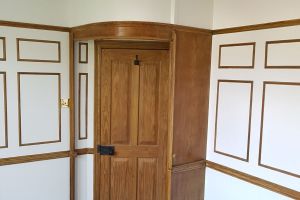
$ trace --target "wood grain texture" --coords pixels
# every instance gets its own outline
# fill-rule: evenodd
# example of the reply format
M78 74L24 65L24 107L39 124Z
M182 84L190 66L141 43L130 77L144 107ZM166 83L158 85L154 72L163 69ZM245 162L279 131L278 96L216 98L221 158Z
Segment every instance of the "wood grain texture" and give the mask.
M209 161L206 161L206 165L207 167L223 173L228 175L242 180L253 184L266 189L277 193L291 198L294 199L300 199L300 192L293 190L277 184L273 183L257 177L244 173L228 167Z
M195 28L169 24L149 22L125 21L120 22L106 22L94 23L80 26L71 28L76 40L89 39L112 39L116 38L121 39L149 40L170 40L172 37L172 30L184 30L189 32L200 33L211 35L211 31L206 29Z
M176 34L176 56L175 65L176 69L175 74L175 86L174 109L173 146L173 152L174 156L173 161L173 166L176 166L194 162L205 159L206 153L206 139L207 131L209 91L210 71L211 43L211 36L187 32L177 31Z
M76 151L75 149L76 155L81 155L92 154L96 153L95 149L93 148L84 148L80 149L76 149Z
M42 24L27 23L17 22L8 21L0 20L0 26L14 27L21 28L37 29L46 30L56 31L65 32L70 32L71 30L71 28L59 26L46 25Z
M0 166L10 165L26 163L33 162L48 160L54 159L65 158L70 156L70 152L68 151L62 151L60 152L56 152L40 154L31 155L14 157L6 158L0 158Z
M172 194L171 199L174 200L204 200L204 195L205 173L205 161L199 161L197 162L179 166L173 169L172 176Z
M220 29L213 30L212 33L213 35L224 34L234 33L239 32L252 31L266 29L279 28L284 27L295 26L300 25L300 19L294 19L290 20L281 21L266 23L251 25L235 27Z
M100 117L101 145L114 145L116 154L112 157L102 156L98 157L100 166L96 166L97 172L101 168L98 179L100 183L96 183L96 187L100 189L100 194L101 199L135 199L138 197L145 197L149 194L151 198L158 199L165 199L166 191L167 154L166 151L167 147L168 107L169 98L168 94L169 78L169 52L165 50L147 50L125 49L102 49L101 51L100 80L101 87L97 86L101 95L101 110ZM140 65L133 65L137 54L140 60ZM149 187L145 187L145 177L147 177ZM157 175L149 177L147 173L155 173ZM125 172L132 175L127 177ZM122 181L117 178L124 177ZM153 113L153 109L158 111ZM140 186L138 180L142 183Z

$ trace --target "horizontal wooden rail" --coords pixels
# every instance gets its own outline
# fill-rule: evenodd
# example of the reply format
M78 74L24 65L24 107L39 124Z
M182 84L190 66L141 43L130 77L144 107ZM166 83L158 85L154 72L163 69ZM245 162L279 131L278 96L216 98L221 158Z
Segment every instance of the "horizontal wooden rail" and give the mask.
M203 161L199 161L195 162L182 165L177 166L173 166L172 173L179 173L193 170L200 169L205 167L205 160L201 160Z
M300 199L300 192L296 191L280 185L273 183L257 177L244 173L228 167L209 161L206 161L206 165L207 167L223 173L231 176L245 181L261 187L277 193L294 199Z
M71 32L71 28L59 26L46 25L40 24L26 23L18 22L6 21L0 20L0 26L6 26L13 27L24 28L35 29L48 30L64 32Z
M300 19L292 19L294 20L289 20L281 21L266 23L252 25L236 27L220 29L217 29L212 31L213 35L222 34L234 33L239 32L251 31L258 30L276 28L292 26L295 26L300 25Z
M95 154L94 153L94 148L84 148L80 149L76 149L75 151L77 154L78 155Z
M56 152L40 154L30 155L14 157L6 158L1 158L0 161L0 166L10 165L17 164L33 162L40 161L55 159L64 158L71 156L69 151L62 151L60 152Z

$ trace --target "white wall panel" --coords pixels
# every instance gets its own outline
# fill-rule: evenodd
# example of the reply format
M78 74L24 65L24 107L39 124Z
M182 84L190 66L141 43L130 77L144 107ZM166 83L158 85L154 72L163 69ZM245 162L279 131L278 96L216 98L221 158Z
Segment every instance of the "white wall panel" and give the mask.
M265 49L267 41L291 40L299 38L300 32L300 26L294 26L292 27L279 28L218 35L213 36L210 91L209 116L207 150L207 159L214 162L243 172L295 190L300 192L300 182L299 178L279 171L261 166L259 166L259 157L262 109L263 89L265 81L272 82L285 82L300 83L300 69L265 69ZM217 90L217 83L219 79L224 80L242 80L253 81L253 95L251 125L251 134L250 143L249 162L244 162L214 152L215 116L216 112ZM272 93L267 95L275 98L269 99L266 106L270 106L271 102L289 107L288 108L281 106L269 107L267 113L267 132L263 139L262 152L262 164L270 165L283 170L298 174L299 159L295 159L295 152L299 152L299 148L295 146L295 141L300 141L299 128L295 121L299 121L297 100L299 96L297 87L288 86L283 88L271 85ZM250 41L256 43L256 51L255 64L253 69L218 69L219 53L219 45L226 44L246 43ZM276 57L277 62L284 62L288 65L295 64L293 59L289 60L281 55ZM232 96L241 95L238 91L231 90ZM287 137L283 139L283 127L286 129L284 133ZM295 55L298 51L289 47ZM281 112L282 116L278 117L275 112ZM268 128L272 123L273 129ZM240 124L246 124L245 120ZM281 117L283 121L279 123ZM223 104L223 108L227 107ZM275 109L281 109L280 111Z
M75 179L76 187L75 200L93 200L93 174L93 155L81 155L83 156L78 156L76 159L76 174Z
M4 54L6 54L5 49L5 38L4 37L0 37L0 61L6 60L5 59L6 55Z
M79 77L78 98L78 113L78 123L79 139L87 139L88 137L88 113L88 73L79 73Z
M267 42L266 47L267 52L266 53L266 67L279 68L277 67L284 68L300 68L300 39L298 40L278 41L273 41Z
M33 73L58 73L61 77L61 98L69 98L69 33L63 32L51 31L32 29L19 28L0 26L1 37L6 37L6 43L7 57L6 61L0 61L0 72L6 72L7 86L7 96L8 148L0 149L0 158L37 154L69 150L69 108L61 108L61 142L55 143L22 147L19 146L19 127L18 123L19 119L18 100L18 72ZM57 121L58 98L57 95L57 77L42 76L23 76L21 81L25 87L21 89L21 95L29 95L23 96L22 100L24 105L22 108L22 120L28 120L24 125L29 125L25 131L25 138L25 142L33 142L44 141L50 139L57 139L57 123L51 122L51 120ZM27 38L39 40L44 40L59 41L61 44L61 63L31 62L23 62L17 61L17 38ZM46 51L40 51L39 55L49 53ZM41 132L42 125L45 126L45 131ZM56 105L54 109L54 100ZM33 132L34 138L31 137ZM26 77L26 80L22 80ZM46 115L47 113L52 115ZM33 110L28 110L30 108Z
M65 200L70 199L69 194L70 189L69 178L69 171L70 167L68 158L52 160L22 164L3 166L0 167L0 200L16 200L20 199L29 200Z
M84 148L94 148L94 139L93 141L94 135L94 41L80 41L88 44L88 63L79 63L79 42L75 42L75 52L74 56L75 70L75 116L76 126L75 130L76 146L77 149ZM85 84L86 76L81 76L81 82L79 79L80 74L86 74L88 78ZM87 131L87 139L79 139L79 134L81 137L86 135ZM80 89L80 94L81 98L79 103L79 87ZM83 101L87 99L87 105ZM80 108L80 118L79 115L79 106ZM88 90L87 93L86 92L86 85ZM86 93L89 96L86 97ZM85 120L87 117L87 123ZM79 82L81 83L79 86ZM87 125L87 130L86 126Z
M205 200L292 200L286 197L262 188L262 187L257 186L243 181L230 176L224 174L208 168L206 171L205 192Z
M219 58L219 67L224 68L228 67L231 68L252 68L254 67L255 53L255 44L253 43L245 43L243 44L238 44L220 45Z
M224 80L219 80L218 87L218 99L216 116L215 145L215 151L224 155L246 161L248 161L248 152L251 120L252 94L252 82L247 82Z
M7 147L7 110L6 91L6 73L2 72L0 72L0 148L4 148Z
M20 117L19 120L20 126L20 145L32 145L42 143L47 143L60 142L61 138L61 116L60 99L61 93L60 74L40 73L18 73L19 83L19 112Z
M260 164L264 166L275 168L275 170L282 170L286 172L283 172L300 178L300 159L298 159L300 150L299 142L300 136L299 132L300 128L299 118L300 120L300 83L295 84L291 83L267 83L265 85L264 101L262 127L263 125L261 143L261 157Z
M29 39L25 39L19 38L17 39L18 51L18 60L21 61L29 61L50 62L60 62L61 53L60 50L60 42L58 41L41 40Z

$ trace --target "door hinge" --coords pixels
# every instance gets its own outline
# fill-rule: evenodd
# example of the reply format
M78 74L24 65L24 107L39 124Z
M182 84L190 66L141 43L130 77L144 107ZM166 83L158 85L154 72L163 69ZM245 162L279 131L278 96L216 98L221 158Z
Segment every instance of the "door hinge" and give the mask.
M61 107L65 108L69 108L70 106L70 99L69 98L67 99L61 99L60 103L61 105Z

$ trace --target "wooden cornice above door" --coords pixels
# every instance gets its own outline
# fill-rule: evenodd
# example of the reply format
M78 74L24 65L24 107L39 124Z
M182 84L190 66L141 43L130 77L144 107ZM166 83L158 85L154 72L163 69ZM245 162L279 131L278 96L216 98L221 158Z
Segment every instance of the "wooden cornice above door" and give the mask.
M172 37L172 32L178 30L178 31L183 30L189 32L193 32L202 33L210 35L212 34L212 31L207 29L194 28L190 27L176 25L160 23L151 22L123 21L118 22L106 22L94 23L80 26L72 28L72 32L75 40L90 39L128 39L157 40L170 41Z

